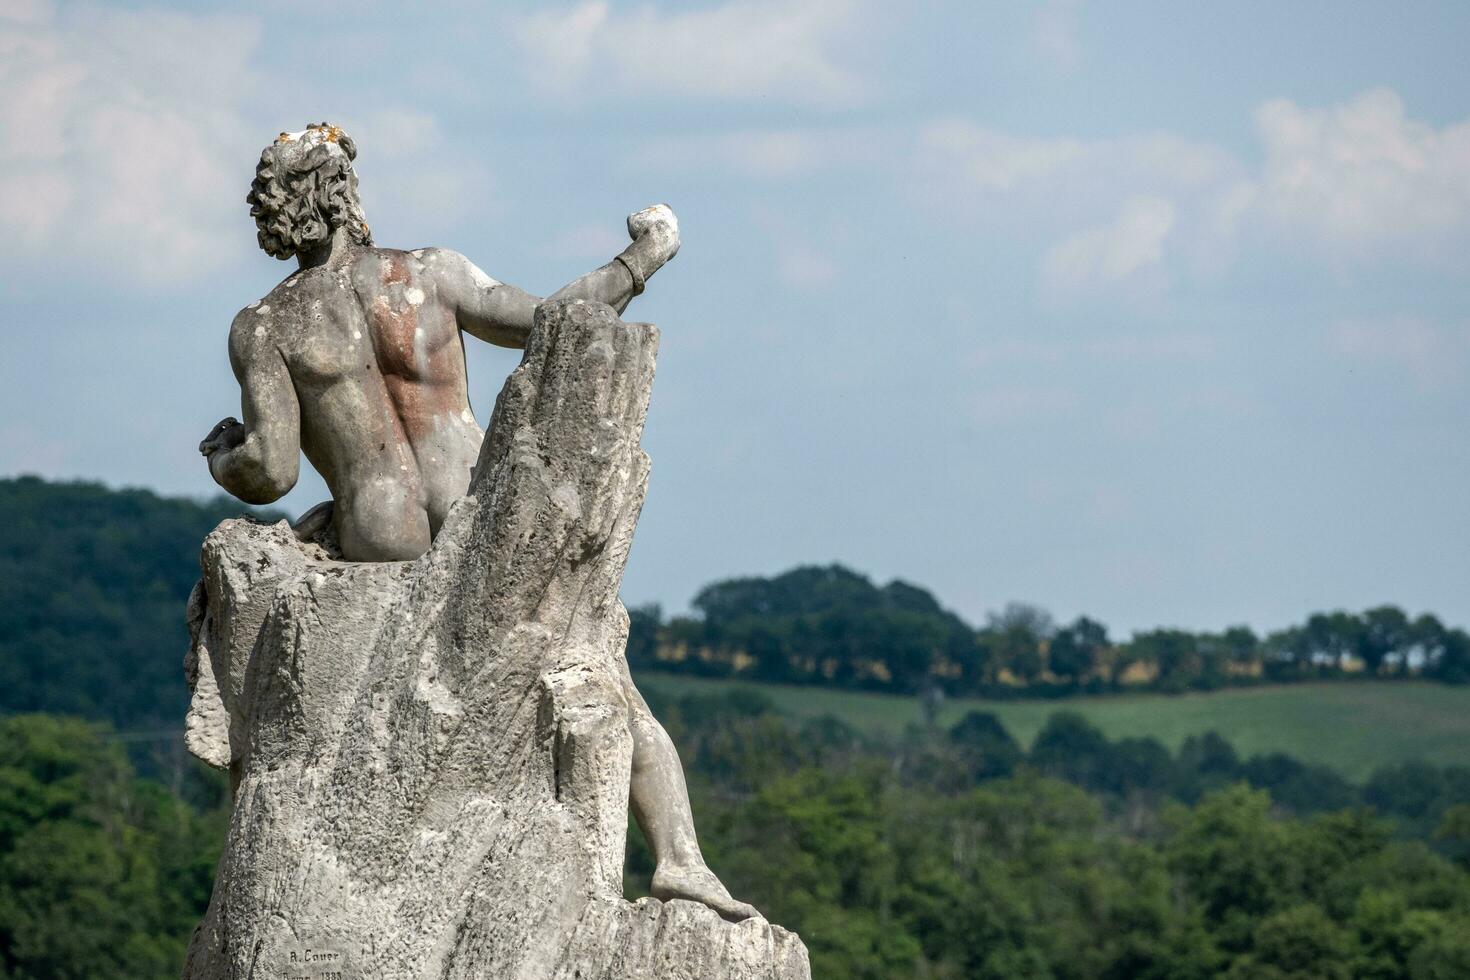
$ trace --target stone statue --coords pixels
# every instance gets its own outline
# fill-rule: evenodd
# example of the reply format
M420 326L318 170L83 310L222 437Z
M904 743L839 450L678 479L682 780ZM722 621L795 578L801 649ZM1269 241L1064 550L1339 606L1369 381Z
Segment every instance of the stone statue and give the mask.
M390 250L374 246L358 197L353 140L327 123L281 135L263 152L248 199L262 249L300 268L235 317L229 336L230 361L241 386L243 420L223 419L199 445L216 482L245 502L271 503L295 486L302 451L323 476L333 496L287 531L228 521L205 541L204 578L191 600L189 748L232 772L237 807L212 906L193 943L185 976L572 976L659 976L671 943L689 961L678 975L805 978L801 942L731 897L700 855L681 766L671 741L633 685L623 655L627 618L615 596L643 492L648 460L637 446L652 378L656 331L617 317L681 244L674 212L660 204L629 216L627 250L543 300L492 278L449 249ZM654 898L698 902L740 928L759 956L664 908L654 929L621 896L621 846L628 802L655 855ZM461 333L527 353L500 395L487 439L471 413ZM547 911L473 928L465 924L492 892ZM432 947L419 949L364 920L375 908ZM465 838L458 850L420 854L424 839L451 827ZM547 834L572 835L559 854ZM500 823L481 825L497 804ZM522 852L552 848L533 862ZM320 872L326 883L293 879Z
M236 315L229 337L230 360L241 386L244 421L222 419L200 445L216 483L247 503L272 503L295 486L302 451L326 481L333 499L307 526L329 514L344 558L353 561L409 560L426 553L452 502L464 496L484 436L470 410L462 333L502 347L524 348L540 298L489 277L462 255L439 247L404 251L375 248L358 199L354 141L338 128L321 123L298 133L283 133L263 152L248 199L262 249L278 259L296 259L300 270ZM633 244L608 264L567 285L548 298L604 302L621 313L653 273L676 254L680 244L675 214L661 204L628 217Z

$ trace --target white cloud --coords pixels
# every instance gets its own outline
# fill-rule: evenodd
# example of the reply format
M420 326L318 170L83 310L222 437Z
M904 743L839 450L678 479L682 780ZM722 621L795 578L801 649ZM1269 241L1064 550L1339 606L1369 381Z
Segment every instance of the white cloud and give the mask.
M1091 140L1023 136L987 128L966 119L941 119L919 127L915 163L934 199L948 209L957 204L989 206L997 195L1032 195L1044 201L1098 199L1116 201L1139 194L1183 196L1215 234L1233 234L1251 222L1267 222L1273 230L1298 233L1334 249L1363 247L1426 237L1470 227L1470 119L1439 128L1408 117L1402 101L1393 91L1379 88L1329 108L1304 108L1284 98L1266 102L1255 112L1265 162L1254 172L1222 147L1160 133Z
M1084 154L1084 144L1078 140L1023 138L978 126L966 120L951 119L932 123L922 128L918 135L920 167L947 180L950 190L962 190L954 185L957 181L970 191L1001 192L1010 191L1025 183L1038 181L1051 177Z
M23 23L38 23L49 19L53 14L52 5L46 0L0 0L0 20L10 20Z
M72 196L72 186L58 174L28 170L14 174L0 173L0 226L7 226L12 233L11 247L20 244L44 242L49 238L53 227L68 210Z
M648 6L625 12L615 11L606 0L588 0L573 7L530 14L517 25L516 35L532 79L550 89L568 95L666 100L685 98L747 100L770 98L789 103L824 105L849 104L859 96L862 87L856 73L840 65L834 56L853 27L855 6L851 0L817 0L796 4L764 0L732 0L716 7L664 13Z
M1470 359L1470 328L1442 326L1416 316L1398 316L1386 318L1345 320L1335 325L1329 334L1331 347L1340 355L1359 362L1368 370L1388 367L1407 372L1421 388L1431 389L1462 382Z
M1244 166L1221 147L1160 132L1099 139L1021 136L980 126L966 119L944 119L918 128L910 187L945 222L961 219L983 223L1021 249L1053 241L1044 255L1042 284L1054 294L1127 282L1128 289L1152 291L1163 285L1164 246L1184 252L1192 269L1211 272L1223 266L1230 255L1243 204L1239 189L1246 179Z
M1331 108L1304 108L1284 98L1263 104L1255 115L1267 158L1261 180L1261 204L1267 217L1285 228L1299 231L1333 249L1356 250L1464 229L1470 218L1470 120L1440 128L1408 118L1401 98L1389 89L1376 89Z
M1118 282L1166 261L1165 246L1198 275L1218 276L1245 247L1269 251L1283 246L1335 261L1379 259L1385 252L1440 263L1461 256L1470 228L1470 120L1439 127L1410 118L1397 94L1381 88L1328 108L1304 108L1283 98L1264 103L1256 113L1264 161L1254 169L1219 146L1160 133L1092 140L1021 136L984 127L964 119L937 120L918 129L914 187L939 213L1005 222L1007 235L1067 235L1045 258L1045 283L1060 290ZM1115 218L1103 210L1122 208Z
M1396 94L1378 89L1328 108L1304 108L1284 99L1264 103L1257 112L1263 160L1254 166L1218 144L1158 132L1089 139L1021 134L984 126L965 118L939 118L911 126L830 126L687 134L644 143L630 154L630 166L689 172L719 168L760 180L793 182L844 169L858 169L882 180L891 178L945 221L980 221L1021 248L1043 248L1043 283L1057 293L1126 283L1129 289L1161 287L1170 264L1172 277L1218 278L1246 251L1258 254L1288 248L1308 258L1377 258L1385 246L1411 245L1394 253L1441 262L1464 253L1454 245L1470 233L1470 120L1440 127L1411 119Z
M55 249L105 263L111 274L161 281L209 270L240 249L239 224L251 150L240 142L244 128L231 96L250 90L253 80L248 63L259 33L253 21L231 16L199 16L151 11L116 12L92 7L58 16L42 5L25 5L26 19L0 23L0 157L0 222L5 250Z
M1060 189L1087 190L1121 186L1191 188L1212 184L1238 167L1231 156L1216 146L1161 133L1093 140L1020 136L977 125L967 119L943 119L922 126L917 133L916 167L948 197L972 201L979 195L1040 191L1049 195Z
M1171 201L1161 198L1140 196L1125 201L1113 221L1108 224L1080 231L1051 248L1044 259L1043 282L1052 292L1063 292L1112 286L1158 268L1163 258L1163 243L1175 225L1176 209Z
M150 285L198 280L227 265L254 257L254 231L244 199L260 149L281 126L297 126L320 117L263 118L263 105L277 111L259 63L260 24L239 16L65 7L59 13L37 6L26 21L0 19L0 170L0 254L64 253L108 278ZM369 219L382 237L397 240L406 231L420 244L483 212L494 183L482 162L467 158L447 141L435 115L379 101L373 110L334 118L352 132L363 152L358 162ZM292 98L310 106L318 99L299 91Z

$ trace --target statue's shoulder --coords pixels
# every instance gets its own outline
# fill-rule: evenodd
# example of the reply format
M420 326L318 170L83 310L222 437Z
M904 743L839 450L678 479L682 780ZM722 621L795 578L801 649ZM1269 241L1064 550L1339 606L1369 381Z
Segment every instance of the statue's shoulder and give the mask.
M254 301L243 308L234 316L229 333L229 349L232 362L238 364L253 360L260 351L274 349L277 339L276 320L279 315L276 307L271 304L269 293L264 299Z
M358 285L389 285L395 282L410 282L431 271L433 266L441 260L437 257L448 250L429 248L406 250L373 246L365 246L354 249L351 261L351 274Z
M271 332L278 321L291 317L304 306L313 290L312 270L296 272L282 280L263 297L248 304L237 313L232 324L232 336L238 332L257 337Z
M451 249L443 247L428 246L411 249L408 254L421 263L428 265L447 262L463 261L465 257Z
M232 322L231 331L232 340L237 334L257 335L270 328L276 308L271 302L272 294L251 302L237 312Z
M464 255L452 249L443 247L424 247L411 250L408 254L417 261L421 274L432 278L442 286L447 285L488 289L498 286L499 282L486 274Z

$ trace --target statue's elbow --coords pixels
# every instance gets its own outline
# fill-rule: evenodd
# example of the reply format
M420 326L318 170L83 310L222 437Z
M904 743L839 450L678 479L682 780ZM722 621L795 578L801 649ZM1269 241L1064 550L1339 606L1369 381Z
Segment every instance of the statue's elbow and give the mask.
M253 505L267 505L275 502L285 495L295 485L280 481L268 481L259 483L242 484L238 489L225 488L243 502Z
M298 465L281 465L265 469L255 489L259 499L247 500L253 504L266 504L273 503L281 498L294 488L298 478Z
M294 461L290 464L282 463L271 465L267 460L237 459L229 460L232 465L211 465L211 471L217 483L229 493L244 502L253 505L264 505L276 502L292 489L297 482L299 467Z

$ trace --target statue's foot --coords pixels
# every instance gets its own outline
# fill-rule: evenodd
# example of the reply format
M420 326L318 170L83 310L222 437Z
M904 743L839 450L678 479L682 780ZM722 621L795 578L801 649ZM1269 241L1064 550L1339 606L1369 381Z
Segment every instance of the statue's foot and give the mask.
M753 906L733 899L726 888L708 868L701 866L690 868L673 868L660 866L653 875L650 892L653 896L662 901L673 899L684 899L704 904L715 911L728 921L736 922L758 916L758 912Z
M330 527L332 522L334 509L334 501L328 500L314 506L301 515L296 522L291 525L292 530L298 540L308 542L314 539L316 535Z

